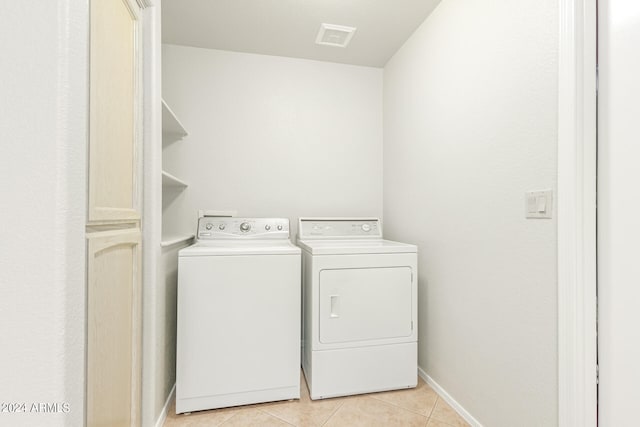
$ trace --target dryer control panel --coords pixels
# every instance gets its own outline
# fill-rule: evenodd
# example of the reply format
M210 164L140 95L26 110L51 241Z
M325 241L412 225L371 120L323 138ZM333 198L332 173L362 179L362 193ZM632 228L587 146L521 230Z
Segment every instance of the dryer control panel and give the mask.
M252 218L218 217L200 217L198 223L197 238L201 240L222 239L289 239L289 219L285 218Z
M299 239L366 239L372 238L377 239L382 239L382 231L379 219L375 218L300 218L299 223L298 235Z

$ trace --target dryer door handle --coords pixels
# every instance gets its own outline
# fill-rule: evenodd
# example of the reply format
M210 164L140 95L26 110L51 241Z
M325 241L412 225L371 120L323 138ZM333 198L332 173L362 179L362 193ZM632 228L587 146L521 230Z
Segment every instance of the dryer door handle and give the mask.
M330 317L332 318L336 318L340 317L340 306L339 295L330 295Z

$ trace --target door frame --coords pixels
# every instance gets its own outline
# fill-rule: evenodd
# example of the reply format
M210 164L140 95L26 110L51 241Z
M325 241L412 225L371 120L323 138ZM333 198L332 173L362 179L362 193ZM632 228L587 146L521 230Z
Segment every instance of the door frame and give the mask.
M578 426L597 427L597 286L596 228L597 99L597 0L561 0L559 18L558 145L558 248L558 411L560 427Z

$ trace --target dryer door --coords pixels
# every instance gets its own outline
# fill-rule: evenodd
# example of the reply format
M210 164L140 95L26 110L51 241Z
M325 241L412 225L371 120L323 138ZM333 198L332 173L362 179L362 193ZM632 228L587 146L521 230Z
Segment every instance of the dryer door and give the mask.
M378 268L327 269L320 271L320 313L319 332L320 342L324 344L389 339L412 336L412 276L410 267L387 267Z

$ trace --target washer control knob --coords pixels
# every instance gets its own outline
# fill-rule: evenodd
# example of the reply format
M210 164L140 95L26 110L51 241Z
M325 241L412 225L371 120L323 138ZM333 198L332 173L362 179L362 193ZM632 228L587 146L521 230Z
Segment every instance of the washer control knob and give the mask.
M251 229L251 225L247 222L242 222L240 226L240 230L243 232L247 232Z
M368 224L362 224L361 229L366 232L369 232L371 230L371 226Z
M271 228L271 226L267 224L266 226L265 224L265 230L269 231Z
M210 230L214 227L213 226L211 223L207 223L205 227L207 231L208 230Z
M277 228L280 232L283 228L283 226L282 225L278 225Z
M220 224L218 228L221 230L224 230L225 229L225 225L224 224Z

